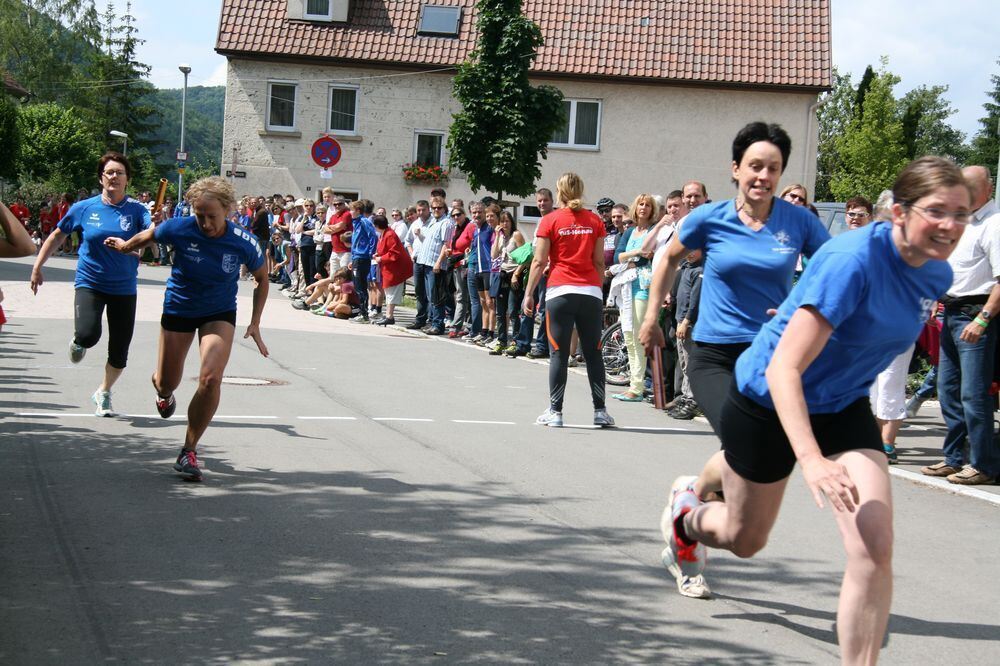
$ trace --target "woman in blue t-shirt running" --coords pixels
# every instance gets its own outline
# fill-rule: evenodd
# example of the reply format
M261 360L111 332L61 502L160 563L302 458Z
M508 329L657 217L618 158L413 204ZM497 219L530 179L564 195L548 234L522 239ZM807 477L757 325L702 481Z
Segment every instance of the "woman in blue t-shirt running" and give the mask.
M123 253L131 252L153 242L169 243L175 247L175 261L165 290L157 370L151 378L157 395L156 406L161 417L169 418L177 408L173 392L181 383L185 358L197 332L201 362L198 387L189 405L185 441L174 468L189 480L200 480L202 475L195 449L218 407L221 381L231 352L235 333L237 294L241 266L246 266L256 281L251 319L243 338L253 338L262 356L269 356L260 332L260 320L267 297L269 283L264 255L255 237L226 218L235 203L233 186L221 177L213 176L196 181L187 192L195 216L171 219L126 241L112 237L104 241L108 247Z
M740 357L721 416L723 502L701 503L685 476L675 481L663 529L668 545L662 559L680 583L686 577L702 575L706 546L728 550L741 557L751 557L765 546L782 502L788 479L797 461L817 505L832 504L847 558L836 622L843 663L875 663L886 628L892 595L893 501L881 434L871 411L869 389L876 376L903 350L912 345L937 300L952 284L952 271L947 262L970 218L971 192L959 169L945 158L924 157L905 167L893 187L892 221L876 223L832 240L816 253L793 291Z
M102 318L106 316L108 331L108 351L103 380L92 397L98 416L114 416L110 391L126 366L135 322L138 266L138 255L120 255L105 247L105 240L112 236L128 239L151 227L151 215L144 205L126 195L131 166L124 154L109 152L101 157L97 165L97 175L102 188L101 194L77 201L60 221L41 248L31 273L31 288L34 294L43 283L42 267L68 237L80 233L81 241L74 282L74 335L69 346L69 356L72 363L80 363L89 349L98 343L102 334Z

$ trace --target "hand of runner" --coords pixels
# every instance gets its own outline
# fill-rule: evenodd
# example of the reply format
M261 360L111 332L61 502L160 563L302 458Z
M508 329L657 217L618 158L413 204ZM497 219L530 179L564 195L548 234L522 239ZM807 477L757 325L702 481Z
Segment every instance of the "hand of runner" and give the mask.
M666 345L662 329L655 322L649 322L644 320L640 329L639 336L640 343L646 351L647 357L652 357L654 353L654 349L663 349Z
M845 467L838 463L818 455L813 458L801 462L803 475L819 508L824 508L823 496L828 499L835 511L842 511L853 512L860 501L858 490L854 483L850 478Z
M266 357L270 356L268 350L262 338L258 325L250 324L247 328L243 339L252 338L262 356Z
M104 245L109 248L116 251L121 251L121 246L123 246L125 242L121 239L116 237L109 237L104 240Z
M42 273L40 268L34 267L31 272L30 285L33 294L37 295L38 288L43 284L43 278Z

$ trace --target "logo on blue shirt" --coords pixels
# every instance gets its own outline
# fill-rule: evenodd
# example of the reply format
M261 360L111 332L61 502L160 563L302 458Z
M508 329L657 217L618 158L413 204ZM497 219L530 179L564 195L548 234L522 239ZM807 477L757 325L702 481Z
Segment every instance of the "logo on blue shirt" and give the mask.
M121 230L126 232L131 229L132 222L130 217L126 215L119 215L119 222Z
M222 268L227 273L233 273L239 266L239 260L236 254L224 253L222 257Z

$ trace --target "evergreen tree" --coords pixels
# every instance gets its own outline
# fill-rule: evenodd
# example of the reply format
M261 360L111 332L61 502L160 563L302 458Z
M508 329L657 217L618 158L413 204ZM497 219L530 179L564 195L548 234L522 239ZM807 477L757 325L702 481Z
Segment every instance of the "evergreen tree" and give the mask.
M546 158L548 142L564 121L561 92L550 86L532 87L529 82L529 69L543 40L539 26L521 14L521 0L480 0L477 4L477 27L479 34L475 49L460 67L454 81L454 95L461 102L462 110L454 116L448 140L451 166L464 172L473 191L484 188L502 198L504 193L526 196L533 192L541 175L540 159Z
M854 110L855 117L863 117L865 98L876 76L871 64L866 69L858 86L855 97Z
M983 105L986 115L979 120L980 127L972 141L968 163L989 167L995 183L998 177L997 169L1000 156L1000 116L1000 75L995 74L990 77L993 88L987 94L991 101L987 101ZM1000 66L1000 59L996 62Z
M863 111L852 119L843 134L835 139L835 145L842 161L839 170L832 176L830 186L833 197L840 202L859 194L874 201L881 191L890 187L907 160L905 155L903 129L897 102L893 96L892 89L899 81L898 77L887 71L885 58L881 69L871 80L869 88L864 96Z
M910 160L925 155L935 155L947 157L960 163L965 160L968 150L964 143L965 135L949 125L946 120L956 112L944 97L948 86L921 86L910 91L900 99L899 103L904 139L905 156Z

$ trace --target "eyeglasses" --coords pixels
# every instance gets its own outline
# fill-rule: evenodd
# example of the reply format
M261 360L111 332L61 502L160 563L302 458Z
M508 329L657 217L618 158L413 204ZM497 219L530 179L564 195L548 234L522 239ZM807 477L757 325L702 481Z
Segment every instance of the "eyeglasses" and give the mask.
M460 211L453 211L451 214L452 217L464 217L464 213Z
M854 212L846 212L846 217L849 219L864 219L870 216L866 211Z
M920 216L929 221L936 223L942 223L949 220L959 225L967 225L971 220L971 216L968 212L958 211L947 211L942 209L921 207L910 204L903 204L914 210L921 211Z
M786 200L798 201L802 203L806 203L806 197L802 196L795 193L789 193L784 196Z
M119 177L128 175L125 171L110 170L112 171L103 171L103 175L109 178Z
M446 207L442 206L431 206L431 209L434 210L445 210Z

